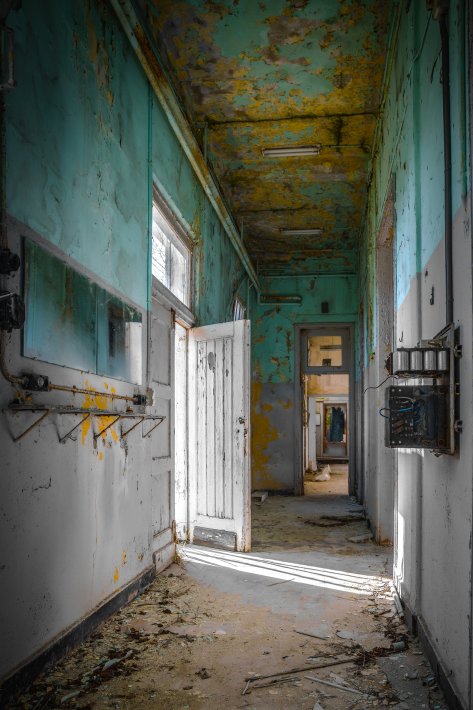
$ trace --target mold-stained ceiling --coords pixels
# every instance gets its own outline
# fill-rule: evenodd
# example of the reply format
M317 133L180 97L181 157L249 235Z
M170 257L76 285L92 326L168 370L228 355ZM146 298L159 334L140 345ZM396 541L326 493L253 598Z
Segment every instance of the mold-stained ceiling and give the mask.
M141 0L149 27L169 69L189 119L199 134L238 226L242 225L246 246L254 262L263 270L268 265L320 255L327 257L356 249L366 200L371 150L380 100L390 3L385 0ZM265 157L262 150L281 146L320 146L319 154L300 157ZM286 230L322 230L317 234L290 237L282 233Z

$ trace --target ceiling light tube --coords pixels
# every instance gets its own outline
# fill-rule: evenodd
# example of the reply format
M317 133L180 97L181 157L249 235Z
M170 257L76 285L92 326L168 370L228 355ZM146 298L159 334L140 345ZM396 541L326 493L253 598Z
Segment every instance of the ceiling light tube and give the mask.
M264 157L298 157L318 155L322 147L318 145L314 145L312 146L283 146L272 148L265 148L261 150Z
M281 234L285 236L317 236L321 234L323 230L320 228L314 228L310 229L281 229Z

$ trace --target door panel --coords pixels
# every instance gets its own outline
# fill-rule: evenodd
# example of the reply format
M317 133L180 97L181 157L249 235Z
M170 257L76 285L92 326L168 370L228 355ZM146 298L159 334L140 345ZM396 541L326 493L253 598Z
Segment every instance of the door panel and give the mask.
M151 434L152 446L151 496L153 551L157 570L164 569L175 556L174 529L174 450L172 433L174 429L174 412L173 401L174 393L172 388L174 360L174 316L172 311L153 298L153 306L151 322L151 383L154 393L153 413L163 415L165 418L161 425ZM146 434L146 427L142 432Z
M225 546L240 550L250 550L249 400L250 348L250 321L234 321L190 330L189 342L189 420L190 537L196 542L219 544L225 539Z

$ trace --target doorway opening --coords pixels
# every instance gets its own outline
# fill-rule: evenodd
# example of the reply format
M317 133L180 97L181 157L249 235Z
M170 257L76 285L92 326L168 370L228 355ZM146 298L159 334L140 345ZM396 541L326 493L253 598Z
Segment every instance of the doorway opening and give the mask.
M314 495L321 494L352 495L355 487L354 456L355 435L354 430L353 373L352 326L339 324L327 325L298 326L299 333L296 342L296 361L300 369L299 407L300 415L297 425L297 438L299 439L297 469L299 473L296 490L299 495Z
M319 375L311 374L304 377L304 493L314 495L323 491L344 495L348 495L350 409L349 404L349 374L325 374Z

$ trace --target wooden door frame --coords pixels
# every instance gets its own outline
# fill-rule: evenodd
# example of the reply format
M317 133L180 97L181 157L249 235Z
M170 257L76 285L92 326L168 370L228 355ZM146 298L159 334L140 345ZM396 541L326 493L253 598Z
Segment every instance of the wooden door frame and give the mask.
M356 467L356 391L354 373L355 375L355 325L354 321L342 322L324 322L297 323L294 327L294 403L295 407L294 428L294 438L295 442L294 453L294 494L299 496L304 494L304 462L303 439L303 419L302 415L303 395L302 379L301 344L304 330L316 330L323 331L339 329L347 329L349 336L349 363L348 367L349 383L349 410L350 414L348 435L349 439L348 455L349 459L349 495L356 495L357 472Z

